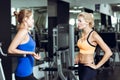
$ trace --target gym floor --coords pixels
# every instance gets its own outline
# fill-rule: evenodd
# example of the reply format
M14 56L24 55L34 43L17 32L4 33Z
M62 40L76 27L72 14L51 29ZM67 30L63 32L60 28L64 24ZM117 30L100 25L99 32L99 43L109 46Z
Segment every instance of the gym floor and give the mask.
M98 73L95 79L93 80L120 80L120 63L116 63L114 69L108 68L103 69L99 70L98 69ZM79 80L77 74L76 76L78 80ZM44 77L43 79L39 79L41 80L45 80Z
M99 72L95 80L120 80L120 74L119 76L120 72L120 63L116 63L114 70L112 72L112 69L107 69L100 71Z
M94 80L120 80L120 74L119 76L120 72L120 63L116 63L114 69L109 68L105 68L100 70L99 69L96 77ZM79 80L78 77L77 75L77 79Z

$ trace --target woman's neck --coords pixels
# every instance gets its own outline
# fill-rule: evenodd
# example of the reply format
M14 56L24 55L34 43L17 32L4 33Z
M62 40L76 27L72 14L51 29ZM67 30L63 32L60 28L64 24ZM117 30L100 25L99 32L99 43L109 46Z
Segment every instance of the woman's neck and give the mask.
M29 29L27 25L28 24L22 23L21 23L18 28L19 29L25 29L29 31Z
M85 27L82 31L82 34L86 35L93 29L91 28L86 27L86 29Z

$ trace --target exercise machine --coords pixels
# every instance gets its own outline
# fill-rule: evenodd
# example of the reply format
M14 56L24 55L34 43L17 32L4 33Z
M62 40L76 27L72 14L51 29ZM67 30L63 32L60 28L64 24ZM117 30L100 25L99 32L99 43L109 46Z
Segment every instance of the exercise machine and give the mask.
M0 54L5 57L10 56L15 57L20 56L24 56L25 57L27 55L20 55L16 54L16 55L5 54L2 49L2 42L0 42ZM0 57L0 80L6 80L5 77L5 76L2 64L2 59Z
M74 66L74 27L70 25L66 24L60 24L58 25L57 26L57 27L53 29L53 53L56 53L56 56L54 56L54 62L56 59L57 69L58 69L56 74L58 75L54 78L57 80L57 78L60 78L62 80L77 80L74 74L74 71L70 70L69 67Z
M5 77L4 71L2 65L1 59L2 60L0 57L0 79L2 80L6 80ZM2 56L7 56L7 54L4 54L1 47L2 47L2 43L0 41L0 52Z
M70 67L74 67L74 27L68 24L58 24L53 30L53 56L54 54L53 59L50 63L49 61L49 67L47 68L42 69L44 68L41 69L46 72L45 79L46 80L77 80L76 75L75 77L74 71L69 68Z

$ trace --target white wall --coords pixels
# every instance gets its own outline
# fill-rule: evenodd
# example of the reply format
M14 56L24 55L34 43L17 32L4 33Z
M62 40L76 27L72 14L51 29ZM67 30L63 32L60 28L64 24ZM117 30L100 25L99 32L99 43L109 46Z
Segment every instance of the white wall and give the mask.
M36 7L47 6L48 5L47 1L49 0L11 0L11 7L19 8L22 7Z
M113 12L111 6L108 4L100 4L100 12L108 15L113 15Z
M80 7L78 6L83 6L84 7L92 10L95 11L95 4L101 4L100 7L100 12L103 13L107 14L108 15L113 15L112 9L111 9L110 5L107 4L112 3L119 3L120 1L120 0L62 0L68 2L69 2L71 7L75 6Z
M89 5L100 4L104 4L115 3L119 3L120 1L120 0L62 0L70 3L72 3L69 5L73 6L78 5L79 6L84 3L88 5L91 4ZM85 4L85 6L86 6L86 5Z
M56 17L57 15L57 3L55 2L48 2L48 16L52 17Z

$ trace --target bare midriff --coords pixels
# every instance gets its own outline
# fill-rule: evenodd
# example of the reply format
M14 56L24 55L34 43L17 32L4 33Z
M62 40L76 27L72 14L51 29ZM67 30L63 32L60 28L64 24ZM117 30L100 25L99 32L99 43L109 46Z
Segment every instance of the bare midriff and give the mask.
M92 54L83 54L79 53L79 62L83 64L93 63L92 64L94 63L94 55Z

